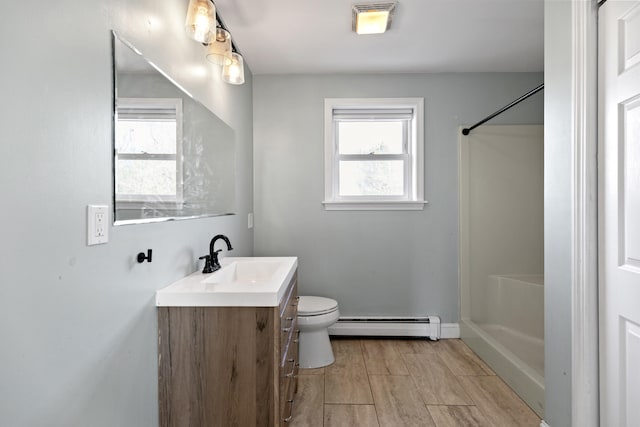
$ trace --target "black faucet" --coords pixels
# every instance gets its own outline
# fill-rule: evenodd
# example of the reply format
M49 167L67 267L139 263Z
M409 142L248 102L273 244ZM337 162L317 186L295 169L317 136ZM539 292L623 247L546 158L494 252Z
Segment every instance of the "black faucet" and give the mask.
M215 243L220 239L224 240L226 244L229 251L233 249L229 239L225 236L221 234L214 236L210 242L210 251L209 255L202 256L198 259L205 259L205 265L202 273L211 273L216 271L220 269L221 267L218 260L218 254L222 250L214 250Z

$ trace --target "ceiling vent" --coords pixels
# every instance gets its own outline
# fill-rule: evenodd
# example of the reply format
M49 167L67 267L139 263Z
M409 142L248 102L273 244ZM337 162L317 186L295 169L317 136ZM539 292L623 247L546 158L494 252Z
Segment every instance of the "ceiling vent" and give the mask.
M352 9L352 27L353 31L360 35L367 34L379 34L383 33L389 29L391 24L393 11L395 10L396 2L391 3L369 4L354 5Z

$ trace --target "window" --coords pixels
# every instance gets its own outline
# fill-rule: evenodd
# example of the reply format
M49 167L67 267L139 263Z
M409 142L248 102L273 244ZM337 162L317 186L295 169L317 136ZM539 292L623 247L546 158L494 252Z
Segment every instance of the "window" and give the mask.
M325 196L324 205L326 210L411 210L422 209L424 205L423 138L423 98L386 98L382 99L325 99Z
M118 98L116 104L115 137L115 188L116 200L131 207L143 207L145 202L151 201L165 203L167 207L181 205L183 201L182 188L182 100L178 98Z

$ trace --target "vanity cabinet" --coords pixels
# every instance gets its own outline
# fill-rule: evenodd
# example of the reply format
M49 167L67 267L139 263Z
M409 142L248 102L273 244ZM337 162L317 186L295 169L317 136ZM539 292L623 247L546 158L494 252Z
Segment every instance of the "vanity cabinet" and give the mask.
M158 306L158 322L159 410L160 426L220 427L237 426L286 426L291 417L298 373L297 274L294 273L278 306L270 307L226 306L186 307Z

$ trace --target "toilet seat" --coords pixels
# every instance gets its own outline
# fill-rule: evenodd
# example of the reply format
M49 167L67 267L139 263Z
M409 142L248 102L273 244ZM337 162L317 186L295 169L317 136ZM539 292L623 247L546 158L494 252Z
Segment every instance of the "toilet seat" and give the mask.
M333 312L337 310L338 304L335 300L329 298L314 296L300 296L298 306L298 316L317 316Z

